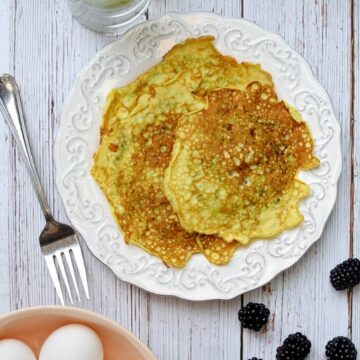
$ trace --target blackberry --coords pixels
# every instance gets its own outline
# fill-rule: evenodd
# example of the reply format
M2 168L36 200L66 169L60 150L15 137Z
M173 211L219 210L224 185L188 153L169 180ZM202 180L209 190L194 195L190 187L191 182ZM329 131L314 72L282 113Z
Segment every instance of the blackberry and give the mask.
M242 307L238 313L238 318L244 328L252 329L259 332L263 325L267 323L270 313L269 309L266 308L264 304L250 302L244 307Z
M326 344L326 355L329 360L355 360L357 356L357 351L354 345L350 339L346 337L339 336L334 338Z
M351 288L360 283L360 260L356 258L349 258L349 259L336 266L330 273L330 281L333 287L337 290L342 290Z
M310 351L311 347L311 342L307 338L307 337L299 332L289 335L285 340L281 346L277 348L277 352L276 357L277 360L302 360L306 358Z

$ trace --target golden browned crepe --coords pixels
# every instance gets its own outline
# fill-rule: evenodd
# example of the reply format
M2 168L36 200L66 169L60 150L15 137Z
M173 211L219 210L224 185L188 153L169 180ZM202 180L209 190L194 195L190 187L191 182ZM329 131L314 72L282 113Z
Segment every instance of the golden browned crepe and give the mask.
M213 45L213 37L203 37L198 39L189 39L173 48L162 61L125 87L115 89L109 94L101 128L101 143L94 157L94 165L91 172L106 195L126 242L140 247L163 260L169 266L182 268L194 253L203 253L211 263L220 265L225 264L230 260L237 246L254 235L250 230L255 228L259 235L262 229L251 220L237 228L235 218L238 214L229 214L242 208L233 206L232 196L226 194L226 200L230 199L229 208L218 206L214 222L205 217L207 229L190 226L185 219L189 219L188 210L193 214L195 223L203 216L206 203L199 201L198 211L188 206L184 200L184 184L188 182L196 186L196 175L192 170L196 170L194 152L185 161L185 172L178 165L183 153L181 149L183 142L192 142L194 138L190 136L181 137L182 131L189 132L194 121L196 137L204 128L205 142L202 149L204 160L217 155L213 145L221 145L216 137L209 136L211 131L222 136L224 132L220 125L226 122L226 114L239 115L239 107L245 104L244 96L250 96L248 100L252 105L267 106L252 112L265 118L265 129L271 121L283 120L285 110L289 114L284 104L276 102L271 76L258 65L249 63L237 63L235 59L220 54ZM308 194L308 186L295 179L297 171L306 167L304 160L284 181L274 185L287 188L289 207L293 215L288 222L281 220L278 227L284 229L294 223L293 219L302 220L297 208L299 200ZM273 221L272 212L281 213L285 199L281 192L280 211L275 206L269 208L269 216ZM243 117L240 122L235 120L233 126L244 136L249 129L244 130L240 125L245 123ZM265 217L264 206L267 198L273 201L272 196L266 197L255 206ZM280 109L278 117L269 120L266 114L268 110L273 114L273 107ZM316 159L312 157L312 141L306 154L311 154L308 167L315 166ZM239 196L238 189L227 185L223 189L232 191L234 196ZM229 170L227 164L223 170L219 165L214 168L221 175ZM219 113L214 122L207 116L215 111ZM203 190L200 186L191 196L199 197ZM269 100L257 101L268 92ZM238 170L245 182L247 172ZM259 94L253 87L254 82L262 90ZM210 122L202 128L200 118ZM306 129L305 136L309 134L303 123L298 122L300 128ZM229 156L234 163L232 150L228 149ZM289 115L288 123L297 122ZM261 220L264 230L268 228L265 221ZM225 218L220 215L225 210L228 214ZM292 136L288 144L296 138ZM250 201L259 201L250 197ZM222 102L226 108L222 110ZM256 92L256 105L254 98ZM237 222L244 219L240 217Z
M206 107L205 95L208 90L226 86L242 89L254 79L267 84L272 84L270 75L262 70L259 65L246 63L240 64L230 57L224 56L215 49L212 36L196 39L191 39L175 47L165 56L163 61L125 87L113 90L110 94L103 118L101 130L101 144L94 158L92 174L106 195L127 242L138 246L152 254L161 258L168 266L183 267L193 253L203 252L210 261L216 264L223 264L229 261L238 242L228 243L215 236L205 236L187 232L181 227L178 219L163 191L163 180L165 171L170 161L177 123L182 116Z
M175 144L170 165L167 170L164 183L166 194L179 217L182 227L188 231L210 235L215 234L227 241L237 240L245 245L252 238L271 237L286 229L299 225L304 218L299 210L299 202L310 193L310 187L295 177L298 172L318 166L319 162L313 155L313 143L309 130L298 114L294 117L283 102L279 102L273 88L254 81L245 91L230 89L215 90L208 93L208 104L206 108L182 117L178 124Z

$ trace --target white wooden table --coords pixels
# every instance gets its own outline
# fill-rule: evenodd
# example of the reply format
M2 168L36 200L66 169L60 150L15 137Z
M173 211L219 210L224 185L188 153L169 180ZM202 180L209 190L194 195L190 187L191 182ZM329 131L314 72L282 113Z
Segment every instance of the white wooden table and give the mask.
M201 303L193 303L175 298L156 296L117 280L112 272L85 250L85 256L90 282L91 300L78 305L112 318L135 334L162 360L195 360L246 359L256 356L269 360L275 358L276 348L289 333L301 331L311 339L314 347L308 359L322 359L326 342L336 335L350 335L360 351L360 286L351 293L334 291L329 284L329 272L332 267L352 254L360 256L360 181L358 177L360 156L360 104L358 100L360 91L360 0L290 0L286 1L250 0L153 0L147 14L150 19L170 11L211 11L230 16L243 17L269 30L279 34L308 61L316 76L328 91L342 128L343 168L336 205L320 241L312 247L297 265L280 275L266 286L230 301L212 301ZM67 221L62 203L54 184L53 145L59 124L59 113L76 75L92 58L96 52L114 39L87 30L71 18L64 0L0 0L0 72L8 72L14 75L21 88L28 129L35 159L54 214L61 220ZM0 313L31 306L59 304L38 246L38 237L44 222L26 170L5 122L0 120ZM258 334L242 331L237 318L238 308L249 300L263 302L271 308L271 317L267 332Z

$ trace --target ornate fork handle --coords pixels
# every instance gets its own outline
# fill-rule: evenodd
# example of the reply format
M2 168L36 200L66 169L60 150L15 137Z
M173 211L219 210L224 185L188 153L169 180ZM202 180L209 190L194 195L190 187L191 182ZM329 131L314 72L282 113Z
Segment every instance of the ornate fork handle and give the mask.
M53 219L48 203L35 166L28 140L22 108L18 87L13 77L7 74L0 74L0 110L3 114L8 125L14 137L24 159L37 196L41 206L42 210L47 221L52 221Z

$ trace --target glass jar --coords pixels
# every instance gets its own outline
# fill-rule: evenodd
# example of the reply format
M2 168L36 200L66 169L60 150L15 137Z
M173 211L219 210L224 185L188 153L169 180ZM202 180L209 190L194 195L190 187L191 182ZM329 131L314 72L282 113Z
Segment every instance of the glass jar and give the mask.
M135 22L145 20L145 12L149 6L150 0L68 0L68 4L73 17L77 19L84 26L94 31L112 34L122 32Z

